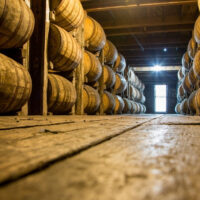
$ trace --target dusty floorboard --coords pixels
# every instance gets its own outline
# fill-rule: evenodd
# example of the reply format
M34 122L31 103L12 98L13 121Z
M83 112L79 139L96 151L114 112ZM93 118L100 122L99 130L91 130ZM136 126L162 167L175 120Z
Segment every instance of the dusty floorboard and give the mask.
M7 121L4 126L4 130L0 130L0 171L4 172L0 174L0 184L16 179L42 167L43 167L63 158L71 156L76 153L97 144L137 126L140 124L152 119L152 116L142 116L138 117L134 116L102 116L96 117L86 116L82 117L78 116L73 118L67 117L50 117L46 122L53 121L53 124L49 124L45 126L46 120L44 120L39 116L36 121L40 121L36 127L35 124L35 118L32 123L28 120L23 120L23 126L32 124L34 127L20 128L18 127L14 130L14 123L11 130L9 125L7 131L5 128L8 123ZM73 120L73 123L65 123L68 119L68 122ZM59 125L54 123L59 121Z
M48 199L93 200L131 200L135 199L140 200L196 200L200 199L200 181L200 127L197 123L199 118L194 118L194 122L191 118L180 118L176 116L166 116L147 122L148 118L144 124L132 129L124 131L123 134L103 142L64 160L57 162L42 170L29 175L11 183L2 186L0 190L0 199L6 200L13 199L28 200L43 199ZM112 128L116 128L131 123L131 117L122 118L118 120L115 120L116 124L110 120L107 125L108 130L113 132ZM178 123L181 122L181 125L164 125L170 122ZM183 123L196 123L196 125L191 125L183 126ZM84 131L83 135L87 134Z

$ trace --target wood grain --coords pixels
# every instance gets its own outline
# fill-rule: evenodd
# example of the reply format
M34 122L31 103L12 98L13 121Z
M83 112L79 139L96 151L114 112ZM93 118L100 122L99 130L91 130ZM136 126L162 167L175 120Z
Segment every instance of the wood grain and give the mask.
M96 199L113 200L129 199L146 200L173 200L188 199L197 200L200 198L199 191L200 189L199 176L200 167L198 163L200 162L200 156L199 145L200 141L199 132L199 126L165 125L154 125L149 123L129 131L121 135L87 150L74 157L64 160L51 166L45 170L31 175L11 184L5 186L0 189L0 197L7 200L12 199L27 199L31 200L40 199L63 199L78 200L83 199L92 200Z
M58 124L50 125L49 121L38 122L38 124L43 124L43 126L30 127L7 130L0 130L0 171L5 172L0 174L0 183L7 182L25 175L33 171L46 166L50 163L65 158L90 147L122 133L132 128L153 118L151 116L135 117L127 116L101 117L93 116L93 120L87 120L87 117L77 117L78 120L73 120L73 117L69 116L68 121L62 122L58 120ZM55 117L48 119L54 121Z

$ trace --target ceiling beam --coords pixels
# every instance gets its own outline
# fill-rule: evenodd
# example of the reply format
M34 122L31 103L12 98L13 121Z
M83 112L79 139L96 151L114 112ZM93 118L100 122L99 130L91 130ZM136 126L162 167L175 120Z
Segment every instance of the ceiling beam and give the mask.
M167 45L177 45L178 48L180 44L181 45L185 45L187 48L187 46L189 39L190 38L183 39L183 40L176 38L173 39L175 40L170 40L166 38L166 40L154 40L156 41L152 40L151 40L147 42L142 40L139 41L142 43L144 49L146 49L146 47L153 46L151 47L156 46L154 47L163 45L164 48ZM112 41L115 45L118 48L116 49L120 49L120 47L126 47L124 48L128 47L137 48L138 46L135 41L131 40L126 39L128 40L126 41L120 41L116 42Z
M155 45L155 43L152 47L152 45L144 45L145 50L159 50L164 48L171 49L181 49L186 50L187 44L187 40L185 43L181 44L180 43L174 44L167 44ZM120 47L119 45L118 50L121 52L139 51L141 52L141 50L137 47L139 46L122 46Z
M177 26L186 25L194 25L195 21L194 20L188 21L182 21L179 19L175 19L165 22L156 22L156 23L152 20L153 21L149 21L145 23L144 23L140 21L137 24L136 22L129 24L124 24L108 26L103 26L104 30L122 29L136 28L141 27L150 27L163 26L161 27L168 26L172 26L179 25Z
M114 32L115 33L111 32L106 32L107 37L116 37L120 36L135 35L149 34L156 33L161 33L178 32L188 32L193 30L193 24L190 24L185 28L178 25L174 25L173 27L169 27L163 28L164 27L159 27L153 30L150 30L143 28L142 32L141 30L133 30Z
M87 12L95 12L110 11L122 9L137 8L151 7L164 6L170 6L192 4L197 4L196 0L173 0L169 1L155 0L144 0L136 1L138 0L133 0L128 2L122 1L114 1L100 2L94 1L86 2L86 4L83 4L83 5Z

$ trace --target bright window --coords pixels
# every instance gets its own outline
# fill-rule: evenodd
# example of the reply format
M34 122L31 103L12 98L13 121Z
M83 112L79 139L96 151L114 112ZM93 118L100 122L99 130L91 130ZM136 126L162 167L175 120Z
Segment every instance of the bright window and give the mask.
M167 106L167 86L165 85L155 85L155 112L166 112Z

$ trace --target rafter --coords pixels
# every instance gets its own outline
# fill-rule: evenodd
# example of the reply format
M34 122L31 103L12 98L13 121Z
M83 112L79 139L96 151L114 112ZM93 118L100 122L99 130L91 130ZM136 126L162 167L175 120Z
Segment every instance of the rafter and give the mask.
M150 29L146 28L147 29L141 28L137 29L133 29L125 31L107 31L106 33L107 37L116 37L120 36L135 35L149 34L156 33L161 33L178 32L188 32L193 30L193 24L186 24L184 25L174 25L163 27L164 26L155 27ZM141 30L142 29L144 30Z
M196 4L196 0L178 0L180 1L174 0L169 1L155 0L144 0L136 1L138 0L133 0L128 2L122 1L108 1L104 2L98 1L100 2L94 1L85 2L84 7L85 7L87 12L96 12L109 11L122 9L135 8L149 7L166 6L185 5L192 4Z

